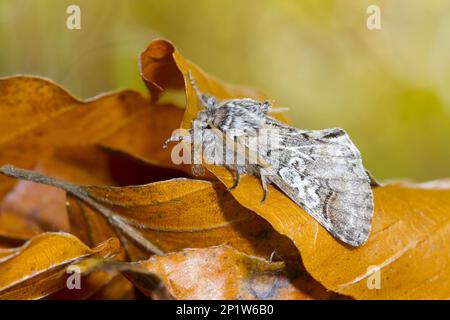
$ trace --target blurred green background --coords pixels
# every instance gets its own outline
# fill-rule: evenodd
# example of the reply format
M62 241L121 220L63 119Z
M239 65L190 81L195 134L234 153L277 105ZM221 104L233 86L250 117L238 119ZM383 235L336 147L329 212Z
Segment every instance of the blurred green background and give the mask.
M0 0L0 75L31 74L48 77L61 84L77 96L85 98L120 88L132 88L145 92L138 73L137 56L153 38L163 37L171 40L186 57L225 81L257 87L291 110L289 115L296 126L307 129L316 129L338 126L347 130L362 152L365 165L380 179L413 178L419 181L450 176L450 1L396 0L387 1L247 0L127 0ZM67 30L66 25L66 7L74 3L81 7L81 30ZM368 30L366 9L371 3L381 7L382 30Z

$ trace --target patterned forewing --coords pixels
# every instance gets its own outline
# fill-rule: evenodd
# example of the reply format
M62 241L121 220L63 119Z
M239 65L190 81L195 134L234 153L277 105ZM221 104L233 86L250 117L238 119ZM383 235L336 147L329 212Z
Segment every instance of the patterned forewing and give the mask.
M373 208L373 197L370 185L370 181L362 164L361 155L344 130L338 128L313 131L300 130L280 123L273 119L268 118L265 129L270 135L268 147L264 151L264 146L259 146L259 151L263 150L267 161L276 165L265 171L269 180L276 185L288 196L310 214L333 235L344 242L354 246L359 246L367 240L370 230Z

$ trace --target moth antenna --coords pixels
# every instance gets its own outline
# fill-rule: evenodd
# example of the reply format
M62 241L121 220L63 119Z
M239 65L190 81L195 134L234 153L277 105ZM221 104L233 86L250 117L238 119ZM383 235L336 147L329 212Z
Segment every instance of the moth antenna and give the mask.
M204 103L203 99L203 95L199 90L197 86L196 82L190 70L188 71L188 75L190 82L190 83L196 93L197 96L200 102Z
M216 105L216 98L213 96L202 93L198 88L194 78L193 77L191 72L189 69L188 74L191 85L196 93L198 99L201 104L208 109L210 108L214 108Z
M278 108L269 108L268 112L271 113L279 113L289 111L289 108L285 107L282 107Z

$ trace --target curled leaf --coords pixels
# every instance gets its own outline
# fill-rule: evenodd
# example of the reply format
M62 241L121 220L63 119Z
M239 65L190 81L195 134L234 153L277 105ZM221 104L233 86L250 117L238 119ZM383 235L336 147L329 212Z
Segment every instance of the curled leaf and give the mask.
M25 241L42 232L42 231L38 224L31 220L17 215L13 213L5 212L0 212L0 239L7 242L11 243L21 243Z
M8 166L2 166L0 172L9 176L56 186L64 190L82 202L70 202L71 217L75 226L74 231L87 243L94 244L117 233L125 247L136 244L147 254L181 250L186 247L202 247L226 243L247 253L268 258L275 250L279 256L289 260L298 260L298 254L289 239L281 236L261 218L239 205L220 183L180 178L138 186L119 187L101 186L81 186L47 177L37 173ZM85 230L83 235L75 230Z
M449 276L450 260L449 240L450 236L449 219L450 214L449 190L426 190L390 185L374 189L375 205L372 233L367 243L360 248L350 248L337 241L324 230L313 218L275 187L269 186L268 197L263 205L260 201L263 191L259 179L246 175L232 194L240 204L258 214L271 224L279 233L288 236L300 251L305 266L312 276L330 290L358 298L448 298L450 294ZM151 44L147 50L151 52L153 46L166 48L166 62L178 67L180 73L170 72L170 76L177 77L183 76L186 90L186 109L181 126L188 129L200 109L195 92L189 82L188 71L192 73L200 90L221 99L246 96L256 98L251 92L242 92L222 83L215 78L208 75L183 57L170 43L159 41ZM207 169L228 187L233 186L234 178L230 172L222 167L205 165ZM372 268L380 269L382 289L374 289L367 284L374 272ZM157 84L163 89L165 85L169 86L176 80L165 79ZM159 69L155 67L151 72ZM146 79L152 78L148 74ZM156 83L159 78L155 76Z
M184 175L178 170L155 166L120 152L92 145L58 147L40 160L35 170L41 173L78 183L106 185L125 185L145 183ZM19 181L3 200L0 215L0 221L6 221L0 224L0 235L7 238L27 240L40 231L68 231L75 228L69 225L69 221L66 210L66 198L64 190L51 186L25 181ZM83 239L87 243L94 245L99 243L87 242ZM108 239L102 237L102 241Z
M219 99L225 99L233 97L248 97L263 101L267 98L262 92L248 87L225 84L219 80L208 75L197 66L189 61L183 58L177 49L169 42L165 40L154 40L149 45L141 54L140 59L140 64L141 76L149 89L151 94L156 94L155 100L163 90L174 89L179 89L189 88L188 71L191 71L196 81L202 84L202 91L208 94L212 94ZM197 115L201 108L198 104L196 95L191 91L187 90L186 101L186 109L183 118L181 127L186 128L191 128L191 122ZM195 109L191 107L195 105Z
M135 263L120 263L96 260L97 269L121 271L146 295L153 297L156 289L160 287L159 282L160 280L172 296L177 299L255 299L259 300L270 299L325 299L338 296L331 292L327 292L314 282L305 285L305 277L296 270L291 270L282 262L270 262L255 256L247 255L228 246L218 246L209 248L193 249L186 249L180 252L152 256L149 260Z
M35 237L21 247L14 250L0 258L0 299L36 299L44 297L61 289L66 286L66 279L68 275L66 271L67 266L75 262L89 257L110 258L118 255L121 251L117 239L111 239L104 242L92 249L88 247L75 237L66 233L44 233Z
M110 135L116 130L126 124L133 115L150 107L148 101L139 93L129 90L108 94L86 101L76 99L60 87L46 79L22 76L8 78L0 79L0 164L10 163L30 169L36 165L37 160L41 158L54 147L76 145L83 143L95 143ZM12 186L14 181L5 177L0 177L0 199Z
M165 256L153 257L149 260L138 265L143 268L160 276L171 294L178 299L306 299L310 297L295 286L286 271L282 262L270 263L263 259L247 255L226 246L201 249L187 249L180 253L172 253ZM138 279L131 277L138 286L142 285Z
M171 160L171 154L169 150L163 148L164 143L174 130L178 128L184 113L182 109L170 104L157 104L150 107L131 118L129 122L107 137L101 140L100 144L109 148L126 152L138 158L144 159L148 162L161 167L181 169L190 174L190 167L184 166L175 166Z

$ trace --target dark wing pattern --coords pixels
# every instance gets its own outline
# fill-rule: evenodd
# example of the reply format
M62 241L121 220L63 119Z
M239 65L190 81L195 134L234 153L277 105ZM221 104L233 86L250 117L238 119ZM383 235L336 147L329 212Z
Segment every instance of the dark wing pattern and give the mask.
M313 131L304 131L280 123L274 119L268 117L266 121L266 128L270 130L272 143L266 152L267 161L272 164L278 161L278 165L266 171L268 180L275 184L289 197L311 215L332 234L340 240L353 246L359 246L367 240L370 230L373 211L373 195L370 184L370 180L362 164L360 153L344 130L337 128Z

